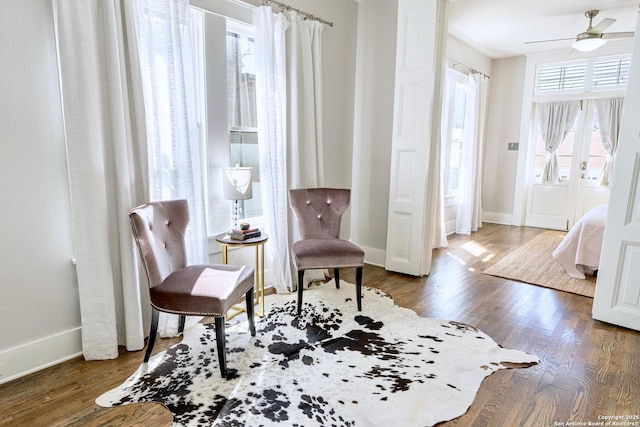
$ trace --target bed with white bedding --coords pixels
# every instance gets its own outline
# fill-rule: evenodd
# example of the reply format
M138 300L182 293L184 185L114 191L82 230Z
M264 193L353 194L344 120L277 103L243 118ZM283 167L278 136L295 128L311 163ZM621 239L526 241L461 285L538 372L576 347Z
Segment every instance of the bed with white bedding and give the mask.
M598 270L600 258L607 211L607 205L600 205L593 208L575 223L552 254L553 257L572 278L586 279L585 274L593 275Z

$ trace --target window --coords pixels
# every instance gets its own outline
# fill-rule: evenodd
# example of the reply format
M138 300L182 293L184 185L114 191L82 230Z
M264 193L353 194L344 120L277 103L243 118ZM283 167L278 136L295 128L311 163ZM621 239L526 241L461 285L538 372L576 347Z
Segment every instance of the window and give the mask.
M560 180L568 180L571 176L571 167L573 159L573 155L576 138L576 131L580 117L578 117L574 123L570 131L556 151L558 161L559 175ZM542 133L537 125L537 130L535 166L535 178L540 179L547 158L547 154L544 141L541 135Z
M207 204L207 227L209 235L215 235L228 229L231 223L232 203L222 197L221 181L223 168L236 165L253 168L253 178L252 199L239 201L241 219L259 225L262 215L262 209L259 160L259 145L256 115L255 69L255 52L252 26L228 19L220 15L192 8L192 17L195 21L194 32L195 72L199 85L196 95L199 107L200 127L204 129L202 144L205 152L207 177L206 181L208 197Z
M534 93L536 101L557 100L580 100L581 108L571 130L556 152L558 160L560 180L565 184L572 179L582 179L589 187L598 185L598 175L607 157L607 153L601 142L598 120L593 103L593 99L623 96L628 82L630 63L630 54L584 59L559 63L542 64L537 67ZM536 148L534 171L536 180L540 178L545 164L547 154L540 134L538 122L534 120Z
M597 116L591 102L584 102L582 107L569 132L556 152L558 160L560 181L566 181L572 179L576 173L583 174L588 185L597 185L599 173L607 157L607 153L601 141ZM545 163L547 154L540 130L536 122L537 134L536 140L535 175L536 179L540 179Z
M535 94L539 96L568 93L577 93L594 92L606 90L620 90L626 88L629 74L630 62L630 55L623 55L610 57L586 59L577 61L547 64L538 67L536 74Z
M466 105L468 90L468 76L452 69L448 69L447 74L446 90L444 103L443 126L443 144L442 148L443 166L443 188L445 197L456 197L459 191L459 178L461 153L464 135L464 130L466 109Z

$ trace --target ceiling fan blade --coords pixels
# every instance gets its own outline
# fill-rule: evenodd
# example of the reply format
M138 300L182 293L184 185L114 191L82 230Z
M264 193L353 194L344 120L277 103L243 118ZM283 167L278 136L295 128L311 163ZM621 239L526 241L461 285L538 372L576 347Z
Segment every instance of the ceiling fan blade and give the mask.
M575 40L575 38L562 38L560 39L553 39L545 40L531 41L527 41L523 43L527 44L542 43L560 41Z
M614 32L610 33L606 33L602 34L602 38L605 39L611 39L630 38L634 38L635 33L633 32Z
M607 18L605 18L599 23L595 26L586 32L593 34L601 34L610 26L616 21L615 19Z

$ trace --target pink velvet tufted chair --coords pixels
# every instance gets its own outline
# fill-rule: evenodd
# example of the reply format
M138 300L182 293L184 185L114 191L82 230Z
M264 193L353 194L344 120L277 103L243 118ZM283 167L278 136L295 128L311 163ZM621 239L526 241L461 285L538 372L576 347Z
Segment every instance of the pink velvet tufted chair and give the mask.
M132 209L129 213L133 233L148 280L152 312L152 323L144 363L148 362L155 341L160 311L180 315L179 331L183 332L185 315L215 317L216 338L220 371L223 378L231 378L236 371L226 368L225 316L230 307L244 295L246 299L246 309L251 336L255 336L254 312L254 269L242 266L226 265L186 265L185 233L189 220L189 208L186 200L175 200L148 203Z
M293 256L293 262L298 273L298 283L297 314L301 313L303 294L303 281L304 271L308 269L333 269L336 287L340 287L339 268L356 267L356 301L358 310L361 311L361 297L362 275L365 253L360 247L348 241L340 239L340 228L342 216L350 204L350 190L346 189L318 188L308 189L289 189L289 204L296 216L300 239L292 245L291 252Z

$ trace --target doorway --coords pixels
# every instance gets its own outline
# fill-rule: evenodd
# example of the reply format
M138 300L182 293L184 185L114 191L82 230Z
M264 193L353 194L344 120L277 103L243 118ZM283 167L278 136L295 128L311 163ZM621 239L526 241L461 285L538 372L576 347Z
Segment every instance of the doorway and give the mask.
M567 230L591 208L608 202L610 190L608 186L599 185L599 176L607 157L607 153L601 141L598 121L593 100L589 99L580 101L580 109L570 130L557 150L559 173L559 182L554 184L542 183L541 177L547 156L545 146L537 120L534 129L535 153L527 200L529 201L526 212L525 225L529 226L561 230Z

